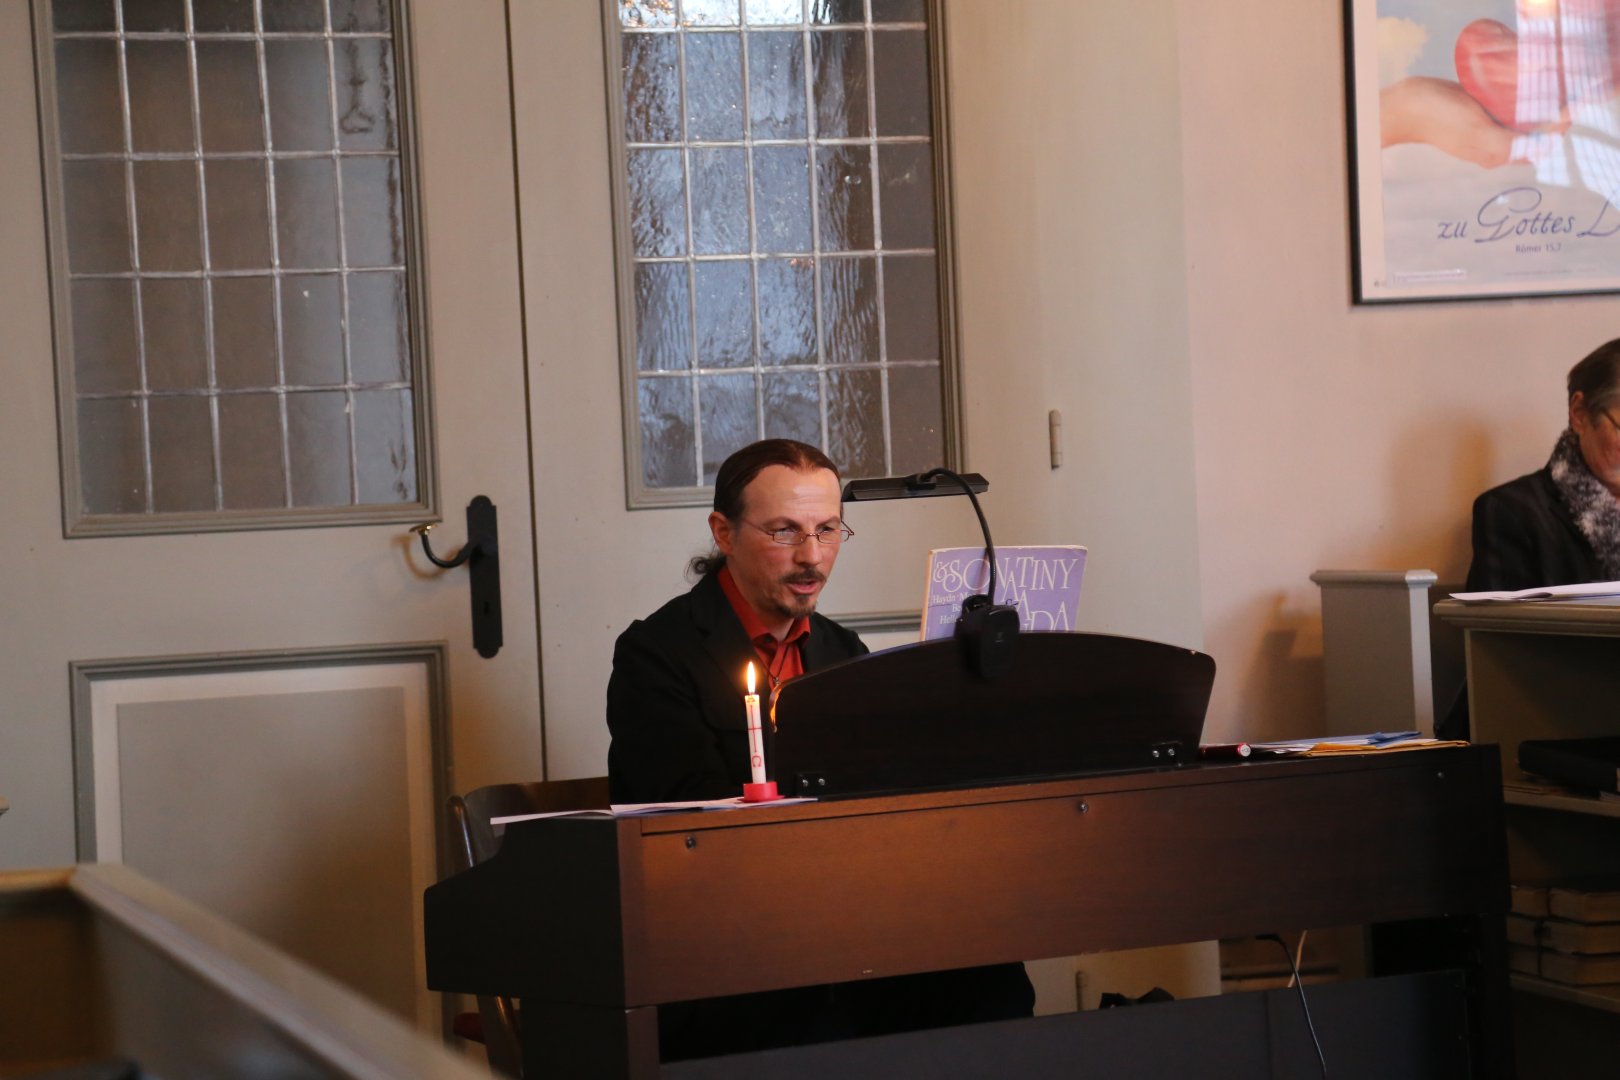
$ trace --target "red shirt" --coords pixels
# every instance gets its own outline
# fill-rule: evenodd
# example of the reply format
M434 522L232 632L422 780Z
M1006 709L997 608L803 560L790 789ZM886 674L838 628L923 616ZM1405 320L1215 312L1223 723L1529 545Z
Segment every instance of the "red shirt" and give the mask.
M718 573L719 583L753 645L763 667L766 677L762 690L767 702L773 701L775 689L785 680L804 672L801 645L811 630L809 616L799 617L792 622L784 638L778 641L741 593L728 567L723 566Z

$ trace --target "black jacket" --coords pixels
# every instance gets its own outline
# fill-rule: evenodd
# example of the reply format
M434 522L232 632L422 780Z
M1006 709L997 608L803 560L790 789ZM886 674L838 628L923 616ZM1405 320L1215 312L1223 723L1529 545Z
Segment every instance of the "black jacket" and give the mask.
M1472 531L1473 559L1467 578L1466 591L1518 590L1541 586L1571 584L1605 580L1606 576L1589 542L1585 539L1552 480L1549 468L1545 468L1484 492L1474 502Z
M636 621L617 639L607 697L607 719L612 739L608 759L611 794L615 803L720 798L738 795L749 776L744 703L746 665L758 657L715 574L708 574L687 593L673 599L646 619ZM811 631L800 647L805 671L810 672L869 652L858 636L820 614L811 614Z

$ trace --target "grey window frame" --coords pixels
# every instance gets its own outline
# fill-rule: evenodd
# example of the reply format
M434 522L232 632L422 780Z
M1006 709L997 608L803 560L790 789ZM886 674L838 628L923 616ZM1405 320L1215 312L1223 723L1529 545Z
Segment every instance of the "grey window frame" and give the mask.
M51 0L32 0L36 94L39 126L56 383L63 533L66 539L103 536L247 531L424 522L441 519L427 304L427 276L420 201L421 184L412 37L408 0L389 0L395 43L395 78L398 97L399 155L404 240L408 346L411 360L417 499L409 503L91 515L82 510L69 268Z
M712 505L712 485L656 488L644 484L638 381L635 300L635 265L629 221L628 161L621 69L620 0L601 0L609 123L609 144L616 281L626 510ZM952 160L947 92L945 10L943 0L925 0L928 23L928 51L934 167L936 258L939 281L940 349L944 466L961 471L964 458L956 275L954 263L954 208L951 184Z

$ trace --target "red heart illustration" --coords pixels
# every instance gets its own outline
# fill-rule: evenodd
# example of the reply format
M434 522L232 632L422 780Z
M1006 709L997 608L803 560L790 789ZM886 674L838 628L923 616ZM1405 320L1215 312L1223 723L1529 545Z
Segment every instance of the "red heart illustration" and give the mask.
M1526 132L1535 130L1537 123L1520 123L1516 120L1519 66L1518 34L1512 29L1496 20L1480 19L1466 25L1459 35L1453 53L1460 84L1493 118L1506 127Z

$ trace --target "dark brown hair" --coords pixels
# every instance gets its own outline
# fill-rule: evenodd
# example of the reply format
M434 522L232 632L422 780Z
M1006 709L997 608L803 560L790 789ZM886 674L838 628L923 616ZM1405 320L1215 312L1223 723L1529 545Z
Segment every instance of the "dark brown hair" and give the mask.
M767 467L781 465L799 471L828 470L841 479L839 467L817 447L791 439L767 439L752 443L731 454L722 464L716 475L712 508L734 524L741 521L744 510L744 492L748 485ZM725 556L716 549L707 554L694 557L687 567L690 573L701 577L716 572L724 565Z
M1582 394L1584 407L1592 412L1609 407L1620 399L1620 338L1601 345L1576 364L1568 373L1567 392L1570 399L1578 392Z

